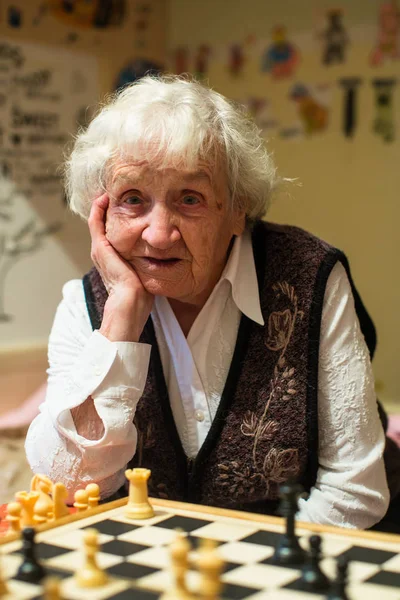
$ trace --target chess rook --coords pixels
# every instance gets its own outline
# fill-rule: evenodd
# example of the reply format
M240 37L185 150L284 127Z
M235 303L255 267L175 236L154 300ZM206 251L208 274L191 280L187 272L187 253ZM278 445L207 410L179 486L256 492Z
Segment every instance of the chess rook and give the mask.
M154 516L154 511L148 499L148 493L147 482L151 474L150 469L138 468L125 470L125 475L129 481L129 496L127 505L125 511L125 516L134 519L147 519Z

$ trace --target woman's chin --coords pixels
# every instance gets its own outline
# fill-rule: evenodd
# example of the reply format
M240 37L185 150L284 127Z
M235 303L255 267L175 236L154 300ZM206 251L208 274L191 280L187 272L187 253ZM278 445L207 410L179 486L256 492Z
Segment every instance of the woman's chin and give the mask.
M185 296L185 290L183 285L178 282L174 281L169 281L154 279L149 277L145 277L141 276L140 278L143 285L147 292L153 295L159 296L163 296L177 299L181 297Z

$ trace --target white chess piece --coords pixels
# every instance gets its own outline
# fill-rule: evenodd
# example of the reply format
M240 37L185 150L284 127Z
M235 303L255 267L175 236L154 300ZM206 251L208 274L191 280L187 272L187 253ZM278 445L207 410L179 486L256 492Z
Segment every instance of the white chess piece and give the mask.
M221 574L225 563L216 550L216 541L209 539L203 539L198 552L197 565L198 569L201 574L201 580L199 596L202 600L218 600L222 589Z
M106 573L100 569L97 563L96 556L99 549L98 536L97 530L93 529L86 529L83 539L85 560L83 567L79 569L75 576L76 582L79 587L86 588L90 588L99 587L108 583L109 579Z
M173 576L173 583L170 589L169 589L161 596L160 600L194 600L195 596L188 590L186 582L186 577L189 565L189 558L190 544L184 532L178 531L175 539L169 546L171 562L171 568Z
M147 482L151 474L150 469L138 468L125 470L125 475L130 482L129 489L129 496L128 503L125 510L125 516L132 519L147 519L154 516L154 511L148 499L148 493Z

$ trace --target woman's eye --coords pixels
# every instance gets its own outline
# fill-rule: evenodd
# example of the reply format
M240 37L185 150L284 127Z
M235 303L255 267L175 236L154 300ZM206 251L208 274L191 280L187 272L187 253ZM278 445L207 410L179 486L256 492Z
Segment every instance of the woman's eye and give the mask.
M183 203L186 205L191 205L189 206L195 205L199 203L199 199L193 196L185 196L183 199Z
M140 197L136 196L129 196L124 199L124 203L130 205L137 205L141 204L142 201Z

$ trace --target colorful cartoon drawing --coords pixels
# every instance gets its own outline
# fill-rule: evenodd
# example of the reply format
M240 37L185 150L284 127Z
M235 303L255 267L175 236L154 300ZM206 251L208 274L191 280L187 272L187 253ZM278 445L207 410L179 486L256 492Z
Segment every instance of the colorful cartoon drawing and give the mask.
M396 59L400 59L400 11L396 1L388 2L381 5L379 15L379 28L377 44L370 56L370 64L373 66L380 66L387 58Z
M197 78L203 78L207 74L209 66L209 61L211 54L211 48L206 44L201 44L197 49L194 59L194 71Z
M115 85L115 89L117 90L128 84L133 82L147 74L157 75L162 71L162 67L155 63L146 59L134 59L127 64L119 73Z
M232 75L236 76L241 72L245 62L245 58L243 49L241 45L237 43L238 44L234 44L230 47L229 58L229 69Z
M22 23L22 13L20 9L17 7L12 5L7 8L8 23L10 27L17 28L21 27Z
M175 74L179 75L185 73L189 72L189 52L187 46L181 46L176 48L174 52L173 58L175 66L174 69Z
M376 134L380 135L385 142L393 142L395 138L395 130L393 108L393 101L392 94L395 83L396 83L394 79L376 79L372 82L375 89L375 101L376 115L373 124L373 130Z
M296 83L292 88L290 92L290 98L296 102L298 107L298 112L304 127L304 131L308 135L324 130L327 126L328 122L328 108L322 104L320 100L311 92L310 88L301 83Z
M345 53L346 47L349 43L349 39L343 24L342 21L342 11L336 9L328 11L327 15L329 21L327 29L322 33L322 37L325 41L325 47L322 59L323 64L329 65L335 63L343 63L345 59Z
M267 98L263 98L251 96L245 100L244 104L247 108L249 112L259 128L264 132L268 131L278 126L278 121L272 116L271 111L271 104Z
M111 26L118 26L122 25L126 10L125 0L49 0L50 8L54 16L71 26L104 28Z
M265 72L270 72L274 78L279 79L292 76L299 62L299 51L287 39L285 26L278 26L273 29L272 34L273 43L265 52L262 58L261 70Z

